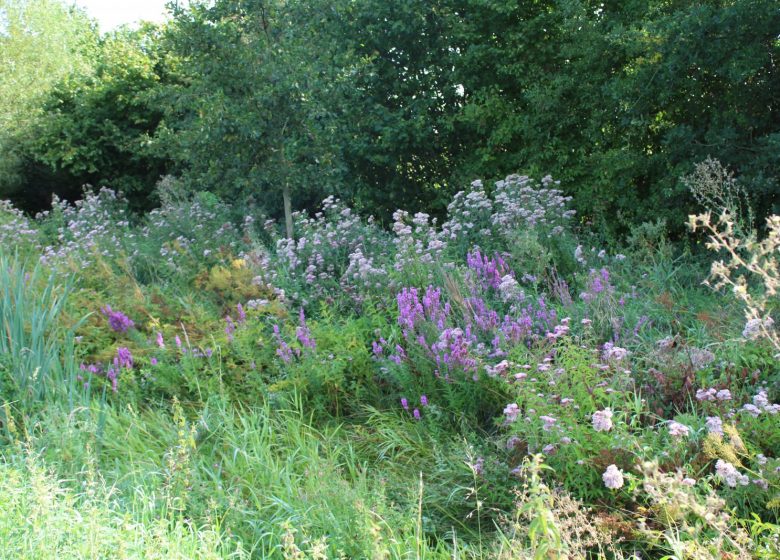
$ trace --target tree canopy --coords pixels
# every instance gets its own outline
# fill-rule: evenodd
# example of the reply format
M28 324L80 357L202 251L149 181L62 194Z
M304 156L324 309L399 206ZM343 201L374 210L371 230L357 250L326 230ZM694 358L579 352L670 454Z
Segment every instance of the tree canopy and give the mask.
M389 2L377 0L263 0L194 2L173 9L171 21L157 30L95 39L89 21L53 0L19 0L2 6L25 6L67 39L46 54L71 62L39 79L26 52L46 52L50 33L6 32L0 39L3 57L13 58L26 82L4 80L1 87L24 99L25 110L0 105L1 118L16 123L5 135L0 181L5 192L27 193L42 165L62 183L57 188L72 191L85 181L112 185L127 193L141 210L154 204L154 186L162 175L174 175L183 189L207 191L258 206L272 216L281 217L286 192L290 208L310 210L327 194L338 194L362 210L387 218L397 206L440 213L449 195L476 177L499 178L516 171L554 175L574 198L581 216L612 232L624 231L629 224L661 218L679 225L693 203L679 178L707 157L717 158L742 177L759 217L778 208L780 78L778 71L780 12L773 0L749 0L696 2L552 0L513 2L506 0L452 0Z

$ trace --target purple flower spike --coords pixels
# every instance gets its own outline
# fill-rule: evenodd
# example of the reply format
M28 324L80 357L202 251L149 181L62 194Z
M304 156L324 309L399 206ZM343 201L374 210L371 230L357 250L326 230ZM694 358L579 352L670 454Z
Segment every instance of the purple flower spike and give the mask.
M159 348L165 348L165 345L162 333L161 332L157 332L156 338L156 342Z
M421 419L421 415L419 409L415 408L413 411L413 415L416 420L420 420Z
M409 409L408 400L405 398L401 398L401 404L404 409L407 410Z
M428 406L428 401L427 396L423 394L422 396L421 394L420 401L422 406Z
M119 368L133 369L133 360L132 355L129 349L125 347L119 347L117 350L117 356L115 359L115 363Z
M229 315L225 317L226 326L225 327L225 332L227 336L228 341L233 341L233 333L235 332L236 328L235 324L232 318Z
M108 318L110 328L114 331L124 333L130 328L134 327L134 322L127 316L120 311L114 311L109 304L101 308L101 312Z

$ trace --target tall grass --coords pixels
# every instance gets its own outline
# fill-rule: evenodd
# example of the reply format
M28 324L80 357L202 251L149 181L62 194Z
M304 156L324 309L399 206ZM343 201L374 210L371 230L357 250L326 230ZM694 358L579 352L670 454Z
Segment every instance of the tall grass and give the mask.
M66 301L72 289L71 281L62 282L54 272L45 273L38 264L31 265L16 256L10 257L0 252L0 395L31 405L42 402L49 394L69 395L71 401L79 391L75 377L76 366L73 329L64 327L61 322Z
M69 412L64 405L52 405L30 430L36 436L23 445L15 444L0 450L0 499L13 506L0 509L0 550L15 551L1 558L44 558L47 551L57 558L105 558L105 551L132 530L123 558L286 558L314 559L361 558L446 560L453 557L476 558L458 542L430 542L421 502L428 489L420 486L419 473L409 479L409 494L419 497L400 504L389 501L379 480L385 475L366 464L350 442L351 436L338 427L314 428L296 400L275 408L268 406L238 406L221 399L213 399L199 410L184 411L177 403L169 410L102 407L98 403ZM70 527L80 515L87 526L104 525L93 538L85 527ZM46 501L53 511L44 513L35 508L35 501ZM40 533L45 530L56 541L47 545Z
M156 560L229 559L248 558L248 554L239 545L223 535L218 526L212 523L197 524L180 519L168 519L154 515L153 511L139 503L135 515L127 514L106 484L93 480L87 485L86 491L75 492L45 470L37 456L29 455L17 464L0 463L0 501L3 505L0 516L0 557L9 560L66 560L107 558Z

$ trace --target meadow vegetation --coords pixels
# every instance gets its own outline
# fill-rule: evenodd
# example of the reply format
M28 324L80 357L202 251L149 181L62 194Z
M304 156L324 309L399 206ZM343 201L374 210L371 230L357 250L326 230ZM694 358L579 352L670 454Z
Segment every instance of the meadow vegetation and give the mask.
M615 559L736 560L780 558L780 221L778 203L777 3L761 0L722 2L453 1L212 1L174 7L168 23L100 35L86 15L55 0L0 0L0 165L0 236L0 557L11 559L89 558L168 559Z
M712 268L715 291L701 283L708 275L706 260L667 242L662 224L639 224L623 246L607 246L579 223L555 180L512 175L487 190L479 180L454 196L441 226L424 213L397 212L390 232L329 196L315 215L295 214L296 240L248 214L237 224L230 219L232 209L207 194L168 203L141 218L130 218L125 199L105 188L73 204L61 201L32 220L7 205L2 213L2 361L2 517L0 539L7 557L278 558L773 558L778 554L777 514L780 478L776 346L777 226L773 217L765 239L737 239L728 209L715 224L708 214L692 218L694 239L703 227L722 258Z

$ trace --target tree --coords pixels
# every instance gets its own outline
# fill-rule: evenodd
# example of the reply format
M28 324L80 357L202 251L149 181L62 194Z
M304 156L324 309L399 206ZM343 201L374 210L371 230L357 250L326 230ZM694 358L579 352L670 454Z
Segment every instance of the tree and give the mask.
M665 218L680 234L692 202L678 178L708 156L716 157L738 171L750 188L761 217L778 199L780 80L778 68L780 13L774 0L752 0L691 2L551 0L521 3L504 0L454 0L458 12L464 14L455 43L462 56L456 61L457 77L464 87L465 103L454 124L472 144L461 161L457 175L498 177L517 169L554 174L574 197L581 215L614 232L637 221Z
M363 0L348 4L340 35L342 48L351 50L360 62L352 71L344 109L338 111L340 138L352 196L357 206L387 219L397 207L441 213L456 185L452 185L452 170L463 151L463 143L450 124L464 101L453 69L457 58L455 32L461 18L446 1L414 0L403 2L389 2L382 0Z
M326 1L294 2L250 0L242 3L218 0L211 5L193 2L189 7L177 9L167 39L182 59L187 78L186 82L170 88L167 96L171 101L164 130L158 135L170 149L170 155L176 161L184 182L194 188L211 190L231 200L258 204L272 215L284 214L288 237L292 237L292 196L302 200L336 189L340 169L333 137L334 124L325 99L337 94L343 80L341 54L328 32L333 27L330 21L338 15Z
M39 193L24 192L31 186L28 180L31 176L47 175L46 170L28 159L23 147L31 138L34 125L41 116L43 101L53 85L72 72L83 72L89 69L97 47L98 36L95 25L83 12L58 0L0 0L0 79L0 196L29 200Z
M79 72L74 71L54 85L42 104L42 112L28 146L29 157L46 165L61 178L62 184L76 190L86 183L109 186L125 195L135 210L149 209L154 203L152 195L156 183L171 165L156 142L155 135L163 117L158 95L163 84L174 81L172 61L161 48L158 30L153 26L147 26L138 31L121 30L101 38L91 69Z

